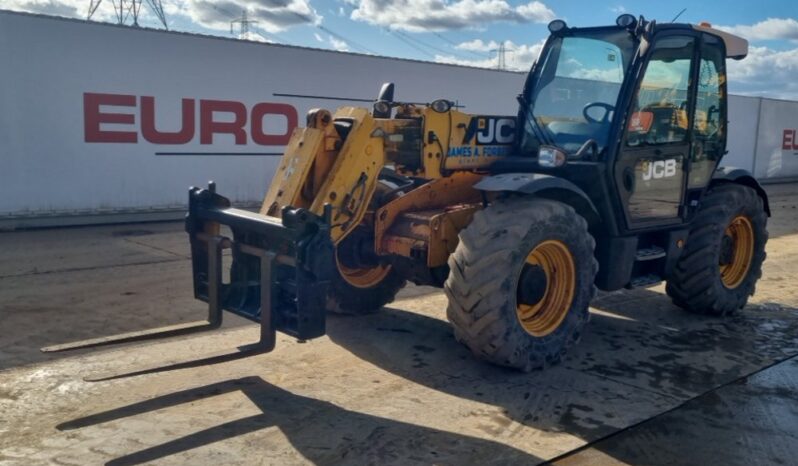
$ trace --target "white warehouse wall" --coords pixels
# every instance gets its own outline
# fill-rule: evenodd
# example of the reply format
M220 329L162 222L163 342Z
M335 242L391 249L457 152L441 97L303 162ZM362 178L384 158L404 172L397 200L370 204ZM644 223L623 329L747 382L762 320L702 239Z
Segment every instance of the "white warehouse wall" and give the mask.
M236 145L233 135L215 135L211 144L202 144L198 133L185 145L151 144L142 138L141 96L153 96L155 104L155 125L159 131L179 131L182 123L181 99L188 98L198 107L201 99L231 101L251 112L257 103L287 104L295 109L301 125L308 109L322 105L332 110L343 105L370 105L363 102L277 96L287 94L374 99L382 82L396 82L396 99L425 103L441 97L456 100L466 111L490 114L516 110L515 96L525 80L523 74L266 44L52 18L0 11L0 132L2 167L0 171L0 214L31 215L55 212L105 212L129 209L179 207L187 202L187 188L214 179L222 192L239 202L262 199L279 158L275 156L229 155L155 155L165 153L282 153L282 145L258 146L249 131L244 145ZM135 143L87 142L84 132L84 93L99 93L132 96L134 106L100 106L100 112L128 115L129 123L100 125L102 130L139 134ZM284 135L287 118L275 115L264 118L265 132ZM199 134L199 107L191 117ZM218 114L219 120L233 115Z
M344 99L374 99L382 82L395 81L398 101L428 102L440 97L457 101L467 113L514 114L517 108L515 96L523 86L525 74L226 39L0 11L0 214L0 222L9 219L183 209L189 186L216 180L220 191L236 202L254 202L262 199L276 165L288 127L286 113L295 114L301 126L309 108L323 106L332 110L341 105L370 105L365 102ZM749 169L762 179L798 176L798 143L794 136L798 123L798 103L730 96L729 152L723 164ZM223 121L234 116L227 112L210 113L211 106L236 107L247 121L244 134L217 134L203 142L202 115L214 115L214 120ZM152 143L145 138L148 124L161 132L180 132L178 144ZM253 112L262 116L263 135L252 134ZM182 105L194 106L184 119ZM154 102L154 112L148 114L145 103ZM101 94L99 103L92 100L92 94ZM100 142L109 139L130 142Z

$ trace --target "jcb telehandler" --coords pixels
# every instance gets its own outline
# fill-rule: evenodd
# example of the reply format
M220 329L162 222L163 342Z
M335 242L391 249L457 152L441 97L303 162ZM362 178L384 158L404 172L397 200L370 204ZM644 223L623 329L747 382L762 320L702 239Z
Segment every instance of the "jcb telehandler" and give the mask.
M303 339L323 336L327 311L357 314L374 311L391 301L406 281L444 288L449 301L447 313L456 337L482 359L525 371L557 362L581 336L595 289L612 290L667 281L667 293L677 305L691 312L724 316L744 306L761 274L767 236L768 198L758 182L744 170L718 167L726 150L727 124L726 60L746 57L747 41L706 25L662 24L623 14L612 27L575 28L558 19L548 25L551 33L519 96L516 116L468 115L455 110L449 100L437 100L425 106L395 101L393 84L384 85L372 109L344 107L333 113L318 108L307 115L307 126L294 131L259 213L236 209L211 186L190 189L186 227L191 239L195 297L209 303L209 322L120 337L122 341L218 326L224 309L261 323L260 351L273 349L275 330ZM230 276L223 281L222 249L232 249ZM232 236L222 236L220 226L228 226Z

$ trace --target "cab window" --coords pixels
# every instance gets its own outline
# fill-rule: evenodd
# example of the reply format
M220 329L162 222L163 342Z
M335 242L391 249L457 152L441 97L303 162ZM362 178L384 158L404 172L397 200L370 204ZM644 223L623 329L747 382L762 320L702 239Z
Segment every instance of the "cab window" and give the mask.
M655 44L641 84L637 91L627 127L627 146L636 146L657 145L682 142L686 141L689 127L688 103L692 60L694 53L694 38L687 36L668 36L658 40Z
M690 187L703 187L709 180L721 155L725 140L724 127L726 110L724 105L725 71L724 49L721 40L713 36L705 35L701 47L701 57L699 63L695 113L693 128L693 141L692 164L688 183Z

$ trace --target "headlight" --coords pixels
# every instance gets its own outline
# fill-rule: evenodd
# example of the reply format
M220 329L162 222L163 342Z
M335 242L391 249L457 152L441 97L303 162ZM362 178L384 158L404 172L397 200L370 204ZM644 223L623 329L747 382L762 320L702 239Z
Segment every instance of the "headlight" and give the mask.
M558 148L550 146L541 146L539 150L538 163L541 167L559 167L565 165L567 158L567 154Z
M634 15L628 14L621 14L616 20L616 24L620 27L626 28L628 29L634 27L636 24L637 20Z
M566 29L567 25L564 21L559 19L555 19L548 24L548 28L549 30L552 34L560 32Z
M452 102L444 99L439 99L432 102L430 106L435 112L442 113L448 112L452 106Z
M374 109L373 116L380 118L390 118L391 112L391 105L388 101L379 100L374 103L373 108Z

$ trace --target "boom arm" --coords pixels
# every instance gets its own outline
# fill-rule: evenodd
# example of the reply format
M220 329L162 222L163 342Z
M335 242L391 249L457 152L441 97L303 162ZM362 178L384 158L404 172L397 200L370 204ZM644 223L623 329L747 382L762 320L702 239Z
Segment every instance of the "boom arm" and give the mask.
M332 118L326 110L313 111L309 116L308 127L296 129L291 138L262 205L261 214L278 217L285 206L306 208L318 215L323 215L325 203L332 207L331 238L336 245L361 222L376 188L380 171L386 163L383 134L375 131L375 119L363 108L345 107L338 110Z

